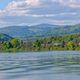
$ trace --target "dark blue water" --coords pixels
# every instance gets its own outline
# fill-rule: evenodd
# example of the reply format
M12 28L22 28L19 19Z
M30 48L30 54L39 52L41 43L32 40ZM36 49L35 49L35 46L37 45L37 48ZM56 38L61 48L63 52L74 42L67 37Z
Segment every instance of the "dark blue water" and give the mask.
M78 51L56 51L52 52L37 52L21 53L0 53L0 80L80 80L80 52Z

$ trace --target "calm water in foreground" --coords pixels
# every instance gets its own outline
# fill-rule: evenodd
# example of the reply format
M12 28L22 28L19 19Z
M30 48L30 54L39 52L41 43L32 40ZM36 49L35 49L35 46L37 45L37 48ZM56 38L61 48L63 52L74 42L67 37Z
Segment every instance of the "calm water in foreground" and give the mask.
M52 52L33 52L29 53L31 52L27 53L0 53L0 80L80 80L80 52L78 51L56 51Z

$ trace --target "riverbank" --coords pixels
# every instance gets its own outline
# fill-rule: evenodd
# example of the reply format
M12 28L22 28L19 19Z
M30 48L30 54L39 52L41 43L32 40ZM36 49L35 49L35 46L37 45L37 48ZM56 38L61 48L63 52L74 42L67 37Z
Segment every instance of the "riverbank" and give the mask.
M80 50L80 34L75 34L71 35L67 35L61 36L45 37L41 39L41 38L36 40L30 41L26 41L28 40L24 41L14 38L10 39L9 41L1 42L0 45L0 52L32 52L36 51L34 52L39 51L39 52L42 51L63 51L68 50L69 51L74 50L72 51Z

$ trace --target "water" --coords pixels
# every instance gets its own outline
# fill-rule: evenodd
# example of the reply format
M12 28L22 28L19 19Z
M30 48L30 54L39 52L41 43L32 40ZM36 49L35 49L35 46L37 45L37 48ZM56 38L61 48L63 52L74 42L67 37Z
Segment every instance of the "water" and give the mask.
M29 53L31 52L25 53L0 53L0 80L80 80L80 52L78 51L56 51L52 52L33 52Z

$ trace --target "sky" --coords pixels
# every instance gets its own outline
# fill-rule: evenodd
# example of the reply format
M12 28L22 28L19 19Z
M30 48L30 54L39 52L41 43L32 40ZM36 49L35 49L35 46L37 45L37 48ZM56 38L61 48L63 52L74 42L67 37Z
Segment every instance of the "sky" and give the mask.
M46 24L61 25L69 25L80 24L80 0L0 0L0 27L10 26L15 25L32 25L46 23Z

